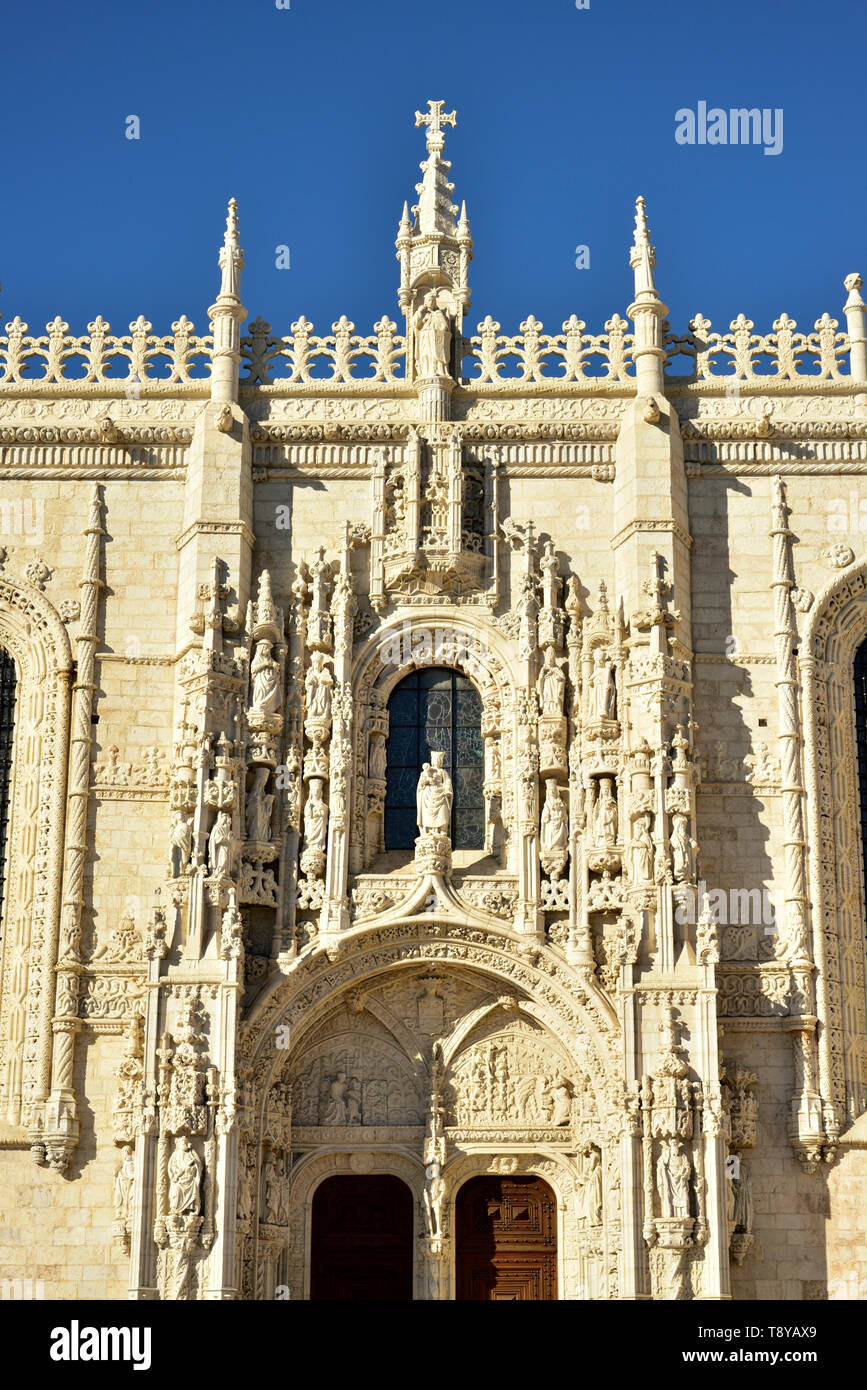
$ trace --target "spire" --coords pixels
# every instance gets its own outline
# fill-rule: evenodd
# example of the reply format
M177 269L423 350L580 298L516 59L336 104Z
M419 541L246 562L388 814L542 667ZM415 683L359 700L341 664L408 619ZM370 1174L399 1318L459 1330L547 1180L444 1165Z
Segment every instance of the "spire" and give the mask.
M221 275L220 291L216 302L208 311L214 334L211 386L211 397L214 402L231 403L237 401L237 380L240 361L240 326L248 314L241 301L241 271L245 262L244 253L240 246L237 210L237 201L232 197L228 204L225 235L218 259Z
M650 242L650 231L647 219L645 199L640 195L636 200L634 243L630 252L630 265L635 273L635 294L637 299L642 295L652 294L653 298L657 297L653 273L656 263L656 249Z
M668 308L660 301L655 284L656 248L651 244L644 197L639 196L636 201L634 238L629 260L635 279L635 300L627 310L635 325L633 357L635 363L637 392L639 398L651 396L650 410L645 417L650 423L654 421L652 398L664 390L663 365L665 354L663 342L663 322Z
M455 186L447 178L451 163L441 157L444 147L443 125L456 126L456 110L446 114L443 110L445 102L428 100L428 113L415 112L415 127L426 126L426 143L428 158L420 164L423 175L423 181L415 186L420 201L412 210L417 219L417 229L421 234L440 233L454 236L457 207L450 202Z
M228 205L225 235L218 262L222 272L220 298L231 297L240 301L240 274L245 262L244 253L240 246L237 210L238 206L236 198L230 198Z

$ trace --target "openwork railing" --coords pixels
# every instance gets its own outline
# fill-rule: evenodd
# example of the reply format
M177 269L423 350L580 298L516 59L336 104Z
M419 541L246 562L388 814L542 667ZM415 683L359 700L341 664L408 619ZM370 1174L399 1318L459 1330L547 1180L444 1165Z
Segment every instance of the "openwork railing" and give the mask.
M194 325L182 315L168 335L153 335L151 323L139 316L125 335L113 335L101 316L88 325L87 335L70 335L68 325L59 316L47 325L45 335L29 336L28 325L16 316L0 339L0 385L72 383L116 385L128 383L179 384L208 380L214 337L194 334ZM834 381L848 378L849 337L827 313L817 320L811 333L797 332L797 323L783 313L769 334L755 334L753 322L740 314L727 333L711 332L711 322L700 314L690 321L688 335L665 334L666 372L671 381ZM556 334L543 333L543 324L530 315L515 336L500 334L500 324L488 316L478 326L478 333L462 340L461 375L470 386L506 383L629 383L634 379L633 338L626 319L614 314L601 334L587 333L585 323L573 314ZM315 335L312 324L303 316L291 325L291 335L277 337L264 319L256 318L241 341L243 386L331 383L388 383L405 381L406 341L389 318L382 317L370 335L356 334L354 325L345 315L332 325L331 335Z
M711 322L699 314L688 323L692 333L684 336L666 335L666 367L670 376L701 381L724 378L741 381L769 379L790 380L809 378L816 380L834 380L848 377L848 370L840 370L850 350L850 340L846 332L838 332L838 322L826 313L815 322L813 333L796 332L797 322L784 313L773 324L773 332L765 335L753 333L754 323L742 314L732 321L728 333L710 333ZM683 372L680 359L687 359L693 366L690 374Z
M76 381L81 384L158 381L181 383L209 376L213 337L193 335L194 324L182 316L172 327L172 335L153 335L151 324L141 316L130 327L129 335L111 335L110 324L99 317L88 325L88 334L78 337L69 335L69 325L58 317L46 326L46 335L28 337L28 325L18 317L6 325L6 337L0 338L0 384L55 383Z
M332 325L332 335L322 336L313 334L313 325L303 316L291 325L292 335L287 337L272 336L271 325L259 318L250 325L250 333L240 340L247 370L242 366L242 381L245 385L270 384L277 380L299 383L319 381L344 382L365 380L388 382L402 379L405 362L405 337L396 333L396 323L384 317L374 326L374 335L356 335L354 325L345 315Z

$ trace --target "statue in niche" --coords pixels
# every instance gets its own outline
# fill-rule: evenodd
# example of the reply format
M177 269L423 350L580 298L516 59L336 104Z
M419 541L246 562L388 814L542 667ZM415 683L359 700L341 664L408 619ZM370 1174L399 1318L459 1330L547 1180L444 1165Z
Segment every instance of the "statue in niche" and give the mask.
M386 756L385 739L379 736L371 740L369 752L368 775L372 780L386 780Z
M630 869L632 882L636 884L652 882L653 869L653 844L650 832L650 815L645 813L636 818L633 837L630 847Z
M192 838L192 819L178 810L175 816L170 833L170 850L171 872L173 877L178 877L184 872L190 857Z
M175 1142L173 1151L168 1163L169 1193L169 1210L173 1215L188 1216L198 1216L201 1212L200 1184L203 1167L202 1160L192 1147L188 1137L182 1135Z
M274 794L265 795L269 774L269 767L256 766L253 784L247 796L245 812L247 835L248 840L256 842L267 842L270 838L271 817L274 800Z
M346 1099L348 1087L346 1071L340 1071L328 1085L327 1100L323 1113L322 1124L344 1126L347 1122L347 1108Z
M694 843L689 835L688 820L686 814L678 813L673 816L673 828L670 840L673 876L676 882L688 882L693 879L695 866L694 853Z
M753 1204L750 1173L745 1163L740 1161L738 1177L731 1180L734 1191L733 1219L735 1231L746 1234L752 1234L753 1218Z
M605 847L612 847L617 843L618 823L617 803L614 796L612 778L601 778L599 799L596 806L595 817L596 840L599 845Z
M315 778L309 782L309 794L305 803L303 816L305 844L309 848L324 849L327 835L327 827L328 807L323 794L323 783L321 779Z
M616 688L613 676L613 669L600 648L596 648L593 655L594 667L590 680L590 714L592 719L607 720L616 720Z
M561 798L560 788L554 780L550 778L545 783L546 792L540 825L540 857L543 867L554 880L558 879L564 868L568 853L568 816L567 809Z
M416 312L413 319L416 348L416 378L450 377L449 362L452 330L448 314L438 305L436 292L431 290L426 293L422 304Z
M594 1227L602 1224L602 1169L600 1152L590 1145L584 1152L582 1168L581 1213L586 1227Z
M227 876L231 869L234 850L230 814L226 811L220 811L217 816L215 823L210 833L208 844L210 875L217 877Z
M564 703L566 679L561 667L557 663L554 648L549 646L545 651L544 663L539 676L539 691L543 715L562 716Z
M431 832L442 835L449 833L453 795L451 778L443 766L444 753L440 750L432 752L432 763L424 763L417 787L417 820L421 833Z
M115 1217L118 1222L125 1225L129 1221L131 1197L134 1180L134 1162L133 1149L131 1145L125 1145L122 1150L122 1158L114 1179L113 1202Z
M238 1188L237 1213L238 1219L242 1221L250 1220L252 1214L252 1183L253 1175L250 1168L249 1161L245 1161L242 1165Z
M680 1140L668 1138L661 1141L661 1150L657 1163L657 1185L660 1197L662 1218L689 1218L689 1186L692 1164Z
M265 1221L279 1225L285 1224L287 1219L285 1182L281 1163L275 1151L269 1148L264 1164L263 1181L265 1197Z
M257 642L254 658L251 664L252 692L252 709L259 714L272 714L278 710L280 699L279 664L272 657L272 644L267 640Z
M324 654L320 651L314 651L311 658L311 664L305 679L306 709L307 718L326 721L330 720L332 697L333 677Z

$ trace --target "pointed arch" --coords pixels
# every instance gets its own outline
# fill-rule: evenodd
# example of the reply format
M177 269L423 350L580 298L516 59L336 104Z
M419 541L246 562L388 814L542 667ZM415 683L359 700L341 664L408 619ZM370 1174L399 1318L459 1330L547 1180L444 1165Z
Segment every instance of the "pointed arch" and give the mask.
M72 657L68 635L58 612L35 585L4 572L0 577L0 645L14 661L18 678L7 841L6 888L0 921L0 1122L15 1126L28 1123L34 1103L46 1096L50 1087L51 1029L62 873Z

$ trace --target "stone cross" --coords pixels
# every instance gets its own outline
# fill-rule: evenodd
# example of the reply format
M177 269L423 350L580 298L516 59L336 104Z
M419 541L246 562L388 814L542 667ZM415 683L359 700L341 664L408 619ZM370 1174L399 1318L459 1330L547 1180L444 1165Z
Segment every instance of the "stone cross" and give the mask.
M415 127L427 126L426 139L427 149L431 149L434 143L441 149L444 142L442 127L446 124L456 128L456 110L446 114L443 109L445 104L443 100L432 101L428 100L428 113L415 112Z

